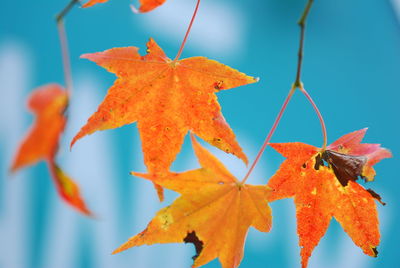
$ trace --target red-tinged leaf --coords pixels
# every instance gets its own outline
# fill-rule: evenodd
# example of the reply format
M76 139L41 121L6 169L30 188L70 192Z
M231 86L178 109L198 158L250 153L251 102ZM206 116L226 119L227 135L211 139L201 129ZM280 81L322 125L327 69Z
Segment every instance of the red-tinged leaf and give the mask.
M90 0L81 6L84 8L85 8L93 6L100 3L104 3L110 1L108 0Z
M64 130L67 119L64 114L68 104L68 93L56 84L50 84L39 88L32 93L28 101L28 107L36 116L36 120L28 133L22 142L13 161L11 170L14 171L43 160L47 162L58 191L63 199L76 209L85 214L89 215L90 213L80 196L78 187L68 176L64 174L54 161L58 148L59 140Z
M329 150L337 152L343 154L365 157L367 162L366 162L360 175L367 181L372 181L376 174L372 166L384 158L388 158L392 156L390 151L380 147L380 144L362 144L360 143L364 136L367 130L367 128L361 130L350 133L345 135L326 148Z
M217 257L224 268L233 268L238 267L243 257L243 251L245 240L248 230L251 226L263 232L269 232L272 223L271 211L267 201L270 189L265 186L242 185L218 160L206 150L192 137L192 143L196 154L202 168L181 173L172 173L162 176L134 173L133 174L150 180L169 189L179 192L181 196L170 205L160 210L152 220L144 231L131 238L113 253L118 253L134 246L149 245L160 243L194 243L196 251L193 267L198 267L204 265Z
M120 127L137 121L141 139L145 163L150 173L167 172L181 148L184 137L189 130L216 147L228 153L232 153L247 163L247 159L236 140L235 136L222 115L220 106L215 93L219 91L255 82L257 80L218 62L202 57L196 57L175 61L170 60L151 38L147 45L147 55L141 56L136 47L114 48L103 52L88 54L81 56L95 62L109 71L117 75L117 79L96 111L88 120L71 142L71 146L79 139L96 131Z
M68 203L82 213L88 215L88 216L92 215L92 214L87 207L85 203L82 199L78 185L63 171L61 169L55 162L49 162L48 164L54 180L56 185L57 190L62 198Z
M143 13L151 11L164 3L167 0L139 0L140 6L138 10L139 12ZM89 0L89 1L85 3L82 7L86 8L89 7L96 5L96 4L108 2L110 0Z
M302 143L293 143L271 144L273 148L287 158L273 177L269 181L268 186L273 190L268 201L272 201L283 198L293 197L296 206L297 230L299 237L299 244L301 249L302 267L307 267L309 258L328 228L331 218L335 217L356 245L360 247L367 255L376 256L380 238L376 206L374 199L382 203L380 196L370 189L366 190L355 181L360 177L369 181L373 180L375 172L372 166L384 158L391 157L391 153L377 144L360 144L367 129L363 129L343 136L324 150Z
M139 0L140 4L139 11L142 12L142 13L151 11L164 3L167 0Z

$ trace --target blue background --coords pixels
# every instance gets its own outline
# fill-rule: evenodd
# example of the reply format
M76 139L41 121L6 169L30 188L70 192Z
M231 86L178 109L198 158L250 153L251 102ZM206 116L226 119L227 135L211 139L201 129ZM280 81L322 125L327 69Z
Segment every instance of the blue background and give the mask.
M145 227L156 211L173 200L177 195L167 191L167 202L159 204L151 184L128 174L131 170L144 171L139 139L135 125L97 133L78 142L72 151L67 150L70 140L96 108L116 78L88 60L80 60L79 55L121 46L138 46L143 54L148 37L153 37L171 58L176 55L196 1L170 0L157 10L147 14L132 14L128 0L116 0L88 9L74 8L66 20L75 86L72 98L70 121L60 149L59 162L80 185L89 206L97 216L96 220L84 218L59 200L44 164L39 164L13 175L8 174L8 168L20 140L33 120L23 105L27 96L35 87L52 82L64 83L59 44L54 17L68 1L25 1L1 0L0 17L0 149L0 267L14 268L61 267L189 267L194 253L192 246L180 244L146 246L132 249L112 257L110 252ZM399 132L400 1L374 0L331 0L315 2L308 20L302 81L319 106L326 122L330 143L346 133L369 126L365 142L380 143L396 156L376 165L377 179L368 185L381 195L388 206L378 206L382 237L378 258L367 257L357 248L334 220L311 258L309 267L398 267L400 201L398 172ZM182 57L204 55L261 79L259 83L218 93L224 115L252 162L295 77L299 31L296 22L306 2L298 0L250 0L246 1L204 0ZM250 230L241 267L299 267L300 261L293 200L289 199L271 203L274 218L272 231L268 234ZM299 141L320 146L322 139L318 118L306 100L298 91L293 98L273 138L273 142ZM282 161L282 157L268 148L248 183L265 184ZM185 145L172 170L181 171L198 167L187 139ZM231 171L240 178L247 170L240 161L207 146L214 153L223 160ZM218 261L214 261L204 267L219 267Z

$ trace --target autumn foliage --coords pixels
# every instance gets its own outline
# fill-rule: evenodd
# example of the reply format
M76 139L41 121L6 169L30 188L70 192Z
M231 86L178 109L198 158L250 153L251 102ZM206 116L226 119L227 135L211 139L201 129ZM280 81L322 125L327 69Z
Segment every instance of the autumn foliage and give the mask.
M325 150L302 143L293 143L271 144L273 148L287 158L273 177L269 180L268 185L273 190L269 197L269 202L284 198L293 197L296 206L297 226L297 231L300 239L299 244L301 248L302 266L307 267L308 260L313 250L325 233L332 217L338 221L354 242L358 246L368 255L376 257L380 236L378 226L378 217L374 198L381 202L380 196L371 190L367 190L355 181L360 177L368 181L373 181L375 174L372 165L387 157L391 157L391 153L377 144L364 144L360 143L365 134L366 128L343 136Z
M384 158L391 157L391 152L377 144L361 143L367 129L359 130L345 135L327 147L327 135L324 121L316 105L300 81L305 21L312 4L309 0L299 24L302 35L298 62L297 78L265 142L244 179L240 180L230 173L218 159L199 144L194 135L227 153L234 155L247 164L248 160L237 140L233 131L223 117L216 93L257 82L259 78L254 78L218 62L201 56L184 59L179 59L199 5L199 0L180 50L174 59L170 59L153 39L148 40L146 54L142 55L137 47L112 48L102 52L83 54L81 58L89 59L116 76L115 82L109 89L103 101L71 141L71 147L80 139L97 131L116 128L137 122L147 173L131 172L133 176L141 177L153 183L162 201L164 187L177 192L181 195L171 204L160 210L141 233L134 236L113 252L117 253L132 247L160 243L192 243L196 250L193 267L198 267L218 258L223 268L237 268L243 257L245 241L249 228L253 227L262 232L269 232L273 223L269 203L283 198L293 198L296 208L297 227L302 267L306 268L312 252L326 232L332 218L336 219L353 241L367 255L377 257L380 239L377 203L385 204L378 193L359 184L360 180L367 182L373 181L376 174L373 166ZM28 107L36 115L36 121L20 146L11 167L14 171L42 160L47 163L60 196L68 203L84 214L91 215L81 196L79 188L58 166L55 159L59 143L67 121L66 113L70 94L59 85L51 84L35 90L29 98ZM312 104L320 120L324 139L322 149L299 142L285 143L273 143L269 142L291 97L296 90L300 90ZM267 146L271 146L286 158L274 175L263 185L250 185L245 182ZM181 149L185 136L190 133L195 154L201 167L197 169L178 173L169 170ZM148 12L163 4L166 0L140 0L139 12ZM82 7L90 7L109 0L89 0Z
M50 84L34 90L28 100L28 107L36 116L36 120L24 139L21 144L13 161L11 169L14 172L22 168L36 163L41 160L46 161L58 192L63 199L82 213L89 215L91 214L80 195L80 190L76 183L64 173L56 163L55 158L58 150L59 142L67 121L65 114L69 102L68 92L56 84Z
M115 74L118 78L97 110L72 140L71 146L79 139L96 131L120 127L137 121L142 143L145 163L150 173L159 173L168 172L170 167L182 145L184 137L189 130L213 145L228 153L234 154L247 163L247 159L235 138L234 134L223 117L215 93L224 90L254 82L258 80L215 61L202 57L197 57L174 61L168 58L154 40L150 39L147 45L147 55L141 56L136 47L114 48L103 52L88 54L81 56L95 62Z
M113 253L117 253L134 246L147 245L158 243L166 243L189 242L195 244L196 252L193 267L199 267L218 257L223 268L238 267L243 256L243 248L248 229L252 226L262 232L269 232L272 223L271 210L267 201L270 191L267 186L257 186L240 183L220 162L197 142L192 135L192 144L201 168L180 173L167 173L162 176L155 176L148 174L132 173L133 175L142 177L169 189L178 192L182 195L169 206L159 211L143 232L131 238Z

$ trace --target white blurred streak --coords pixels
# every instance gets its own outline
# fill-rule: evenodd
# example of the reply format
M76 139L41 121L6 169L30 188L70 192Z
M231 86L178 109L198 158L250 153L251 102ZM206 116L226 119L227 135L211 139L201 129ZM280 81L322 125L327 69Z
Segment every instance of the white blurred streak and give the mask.
M48 224L48 228L46 231L48 240L46 240L44 251L46 252L46 257L42 260L43 264L43 267L53 267L66 268L74 266L74 246L77 245L73 243L76 238L77 228L75 211L65 209L66 204L62 202L58 199L52 207L51 216L52 221Z
M319 245L315 249L310 259L309 266L310 268L317 267L336 268L335 267L347 268L362 267L364 268L373 267L375 262L373 258L363 253L362 249L356 246L349 236L344 231L340 226L340 230L339 235L335 237L339 242L339 251L337 252L333 251L330 247L327 239L322 238ZM378 203L379 221L381 236L381 240L387 240L384 236L390 235L389 232L391 222L390 215L394 215L394 211L390 211L390 207L382 207ZM330 263L322 256L329 253L326 252L330 252L336 255L328 261L337 260L332 263ZM386 201L390 203L389 199L384 201ZM379 245L378 247L378 253L379 251Z
M187 43L187 48L194 48L200 50L200 53L207 53L207 57L213 54L223 57L239 54L244 51L245 33L245 20L241 11L234 5L223 4L216 1L206 1L202 2ZM161 36L177 44L176 46L177 50L182 40L193 12L195 5L195 1L179 0L174 0L166 3L162 6L148 14L133 15L138 16L143 16L143 19L139 20L135 19L135 22L139 21L156 36ZM175 55L168 55L172 57Z
M159 267L162 262L162 268L172 268L189 267L192 251L191 245L181 246L177 244L162 244L164 245L159 245L135 247L117 255L120 259L120 255L124 256L136 267ZM132 180L134 180L134 190L132 193L135 198L131 206L131 211L133 211L135 216L134 225L128 232L126 235L125 240L119 242L125 242L129 238L137 234L146 228L148 224L156 214L158 210L170 204L177 195L167 190L165 192L165 201L160 203L152 183L141 178L132 176ZM145 166L141 163L138 171L145 173ZM139 149L141 145L140 140L136 140L134 147ZM138 161L143 161L141 157L137 156L134 159Z
M148 223L153 217L157 211L159 201L158 200L154 189L151 183L140 178L132 177L135 181L135 188L134 192L135 200L132 205L132 211L134 211L136 215L135 220L135 228L132 228L132 232L127 235L126 240L130 237L135 235L141 231L145 229ZM133 248L124 254L128 254L130 259L135 260L135 264L139 267L152 267L151 263L153 259L157 259L160 257L154 258L152 256L153 254L157 254L152 247L144 246L138 248ZM140 143L138 143L134 146L140 146Z
M1 114L0 112L0 127L2 130L0 136L5 144L16 145L23 132L23 123L24 113L28 113L25 106L26 100L25 92L27 92L30 78L31 60L25 47L16 41L12 40L8 40L0 45L0 72L1 92L2 96L0 99ZM7 147L7 150L14 150L14 148ZM13 142L16 144L9 144Z
M343 230L341 237L342 242L341 251L340 250L339 255L337 263L332 267L341 267L346 268L361 267L365 268L372 267L374 263L372 258L364 254L362 250L353 243L353 242ZM384 237L387 232L388 228L384 228L389 226L389 219L390 215L394 215L394 212L386 211L387 207L382 208L379 203L377 206L379 211L379 222L382 237ZM379 253L379 245L377 248Z
M83 240L79 237L80 231L89 229L90 233L85 238L91 240L87 242L91 248L87 250L93 253L94 258L89 257L96 267L120 267L114 262L118 259L111 257L111 248L117 244L117 206L116 199L117 189L113 183L115 171L112 165L110 140L104 135L94 135L76 145L69 153L69 143L74 134L83 124L101 100L98 91L99 87L90 80L83 81L78 80L74 89L67 130L61 147L62 165L67 173L80 185L82 194L89 207L98 219L86 219L60 201L52 214L53 221L48 231L51 239L45 252L53 252L48 255L46 267L75 267L80 248L76 248Z
M340 250L336 259L337 260L336 264L331 267L341 267L345 268L360 267L366 268L370 267L372 263L371 261L371 257L364 255L361 249L356 246L343 230L343 233L338 237L341 241ZM316 266L319 267L321 266Z
M391 2L393 6L395 12L397 16L399 22L400 24L400 0L391 0Z
M29 215L27 203L27 198L29 190L26 181L28 178L27 173L23 171L13 175L8 174L8 170L18 144L27 129L24 129L24 117L27 112L24 103L25 105L25 93L30 84L31 63L29 55L26 49L18 41L12 40L8 40L0 44L0 76L1 92L0 105L1 109L0 114L0 142L3 158L0 163L1 180L0 185L0 235L1 239L0 250L0 267L15 268L24 267L28 267L27 262L29 252L26 251L29 240L28 229L26 225Z
M93 236L93 240L89 243L93 248L94 262L94 267L120 267L120 264L116 263L116 258L111 257L111 251L118 243L117 238L118 228L117 215L118 207L117 198L118 190L114 181L122 178L115 178L116 171L112 159L112 145L110 140L107 136L101 135L94 135L77 146L73 150L68 158L68 166L75 178L79 181L87 201L89 207L98 218L90 221ZM67 131L66 147L69 148L69 143L76 132L82 125L81 121L87 121L87 115L94 111L90 107L95 107L101 102L102 98L99 93L100 86L94 83L93 80L84 80L77 84L73 106L74 112L71 117L71 124Z

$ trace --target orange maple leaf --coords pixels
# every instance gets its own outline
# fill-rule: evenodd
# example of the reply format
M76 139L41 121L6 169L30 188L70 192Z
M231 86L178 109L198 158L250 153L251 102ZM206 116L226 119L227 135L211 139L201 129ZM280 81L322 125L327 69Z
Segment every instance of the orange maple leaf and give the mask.
M194 258L193 267L198 267L218 258L224 268L238 267L242 259L245 240L249 227L252 226L263 232L268 232L271 227L271 211L267 201L270 190L267 186L257 186L242 184L211 154L200 145L192 135L192 143L196 154L202 168L181 173L173 173L163 176L154 176L150 174L131 173L135 175L148 179L169 189L179 192L182 195L169 206L160 210L149 224L146 229L115 250L114 254L135 246L165 243L189 242L195 245L197 254Z
M234 154L247 163L247 159L241 148L237 142L234 134L222 115L221 110L215 92L255 82L257 80L227 66L204 57L194 57L172 62L151 38L147 45L147 55L141 56L136 47L115 48L102 52L82 55L82 58L90 59L114 74L118 77L98 109L72 140L71 147L79 139L96 131L120 127L137 121L142 143L145 163L150 173L166 172L174 160L182 145L184 137L189 130L208 142L226 152Z
M139 8L139 12L143 12L142 13L151 11L152 10L163 4L166 0L139 0L140 6ZM97 4L102 3L108 2L108 0L90 0L81 7L85 7L84 8L90 7Z
M13 172L19 169L36 163L41 160L46 161L48 165L58 191L62 198L69 204L81 212L87 215L91 214L81 197L79 189L75 182L62 171L55 162L55 157L58 150L58 146L61 135L64 130L67 119L64 113L68 105L68 93L56 84L50 84L33 91L28 100L28 107L36 116L36 121L22 142L13 161L11 169Z
M281 165L278 171L270 180L268 185L272 190L269 200L270 202L283 198L293 197L296 206L297 230L299 237L299 244L301 248L302 267L307 267L309 257L325 233L333 216L357 245L368 255L376 257L380 237L375 199L382 203L380 196L370 189L367 190L355 182L359 176L369 182L374 179L375 172L372 166L384 158L391 157L391 153L377 144L364 144L360 143L365 134L366 128L343 136L324 150L302 143L284 143L270 144L273 148L287 158Z

